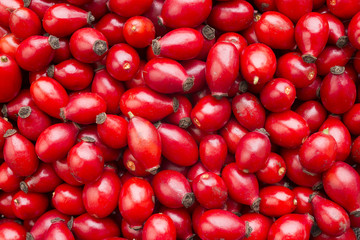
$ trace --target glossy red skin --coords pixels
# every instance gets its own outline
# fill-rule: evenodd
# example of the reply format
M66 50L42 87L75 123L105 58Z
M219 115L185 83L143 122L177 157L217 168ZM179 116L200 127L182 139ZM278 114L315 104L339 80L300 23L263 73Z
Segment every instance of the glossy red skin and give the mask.
M198 234L201 239L208 240L213 240L221 238L228 239L241 239L245 236L246 230L245 222L240 218L234 214L220 209L214 209L205 212L200 218L199 223L199 227L198 225L199 230Z
M175 225L169 216L162 214L157 213L157 214L152 215L145 223L142 232L142 239L147 240L161 240L159 239L168 240L175 240L177 236L176 233L176 229Z
M152 3L152 0L131 0L127 1L117 0L110 0L108 3L109 9L119 15L125 17L131 17L141 15L147 11L150 7Z
M297 44L300 51L302 52L303 56L306 54L316 58L321 52L324 48L328 39L329 35L329 25L327 20L324 16L316 12L312 12L302 16L297 23L295 29L295 40Z
M131 80L125 81L125 85L126 89L129 89L137 87L144 87L146 86L145 81L143 77L143 72L146 62L145 60L140 60L139 68L136 74L135 75Z
M187 176L188 171L190 167L182 166L179 165L167 160L168 159L164 159L164 161L162 161L161 168L163 170L174 170L179 172L185 176Z
M113 161L119 158L120 156L121 150L117 149L114 149L109 147L102 142L97 132L97 127L93 125L89 125L89 126L82 128L82 129L79 133L77 139L77 141L80 141L82 137L88 136L89 137L93 138L95 141L95 145L99 147L103 153L104 161L106 162Z
M17 0L11 1L1 0L0 3L0 24L3 26L8 27L9 23L9 17L12 11L21 7L24 7L24 2L21 0Z
M0 58L0 73L2 77L0 83L0 88L2 89L0 93L0 102L7 102L15 98L19 92L21 87L22 81L22 77L20 69L18 65L15 60L11 57L7 55L2 55Z
M94 72L91 66L80 62L74 59L70 59L62 62L54 66L54 72L52 77L59 82L62 86L68 90L76 91L81 90L89 86L94 76Z
M63 107L63 119L67 119L80 124L88 124L95 123L97 115L103 112L106 112L106 102L102 98L102 97L95 93L87 92L83 92L85 93L80 93L71 97L68 103L64 109Z
M18 176L14 174L14 173L9 167L6 162L3 162L0 166L0 189L5 192L14 192L19 190L19 185L20 183L23 179L23 177Z
M36 105L43 111L49 115L56 118L60 118L60 108L65 107L68 103L69 97L66 91L62 85L53 79L48 77L41 77L33 83L30 87L30 93L33 100Z
M73 224L72 231L76 237L80 240L86 240L84 239L90 240L105 239L111 237L120 236L120 231L119 227L115 221L109 217L100 219L92 217L86 213L75 218Z
M152 41L155 37L155 27L152 21L148 18L141 16L134 16L126 21L123 27L123 36L128 44L136 48L144 48L150 45Z
M272 79L275 73L277 64L275 55L273 51L267 46L261 43L256 43L248 46L244 49L240 58L240 65L241 73L243 77L246 81L255 85L260 84L267 82Z
M193 93L201 90L205 88L206 82L205 72L206 66L206 62L194 59L192 60L182 61L181 64L184 68L189 77L190 76L194 77L194 84L190 90L186 93Z
M296 108L295 112L299 114L307 123L311 132L313 133L317 131L326 119L327 115L327 112L325 108L317 101L311 100L303 103Z
M134 48L129 45L125 43L120 43L113 46L109 51L106 58L106 68L109 74L117 80L121 81L125 81L130 80L134 77L137 72L139 68L140 63L140 59L138 54Z
M122 160L123 160L122 162L127 171L135 176L141 177L146 176L150 174L149 172L146 172L146 170L142 163L136 159L133 156L128 148L127 147L123 153Z
M320 95L323 106L330 112L336 114L341 114L346 112L351 109L355 102L356 96L356 87L354 83L351 79L348 74L345 73L338 75L330 73L323 79L320 90ZM334 99L342 99L341 104Z
M227 145L227 148L230 153L234 154L236 151L237 146L240 140L248 131L241 125L239 123L235 118L231 117L229 121L226 124L220 131L221 136L223 137Z
M296 187L292 190L294 194L297 201L296 210L295 208L294 213L304 214L308 214L306 213L313 215L313 212L311 204L309 200L310 195L314 193L314 192L312 189L304 187Z
M237 32L245 29L249 27L253 21L253 16L254 8L247 2L243 0L237 0L231 1L222 2L214 6L213 7L209 16L207 20L208 24L218 30L226 32Z
M171 28L177 28L186 27L193 28L199 25L205 21L208 17L211 11L212 7L212 1L208 0L203 1L201 0L170 0L165 2L162 8L161 13L159 17L165 26Z
M360 211L360 190L359 192L360 184L360 178L358 172L349 165L343 162L338 161L327 171L323 174L322 178L325 191L327 195L332 200L340 205L347 210L350 214L354 211Z
M223 207L228 197L227 187L221 177L214 173L210 172L205 172L195 178L192 183L192 188L194 192L197 202L202 206L208 209L215 209Z
M103 154L100 148L95 145L95 143L82 141L78 143L70 149L67 157L67 161L71 172L77 180L83 183L89 183L98 179L102 173L104 165L104 161Z
M352 229L350 227L345 233L341 235L336 237L327 235L328 234L322 233L318 236L313 238L313 240L355 240L357 239L356 235Z
M139 240L143 239L142 238L142 228L138 230L133 229L129 223L128 223L123 219L122 218L121 225L121 232L124 237L128 239Z
M3 135L7 132L6 131L13 128L12 124L9 122L7 118L4 118L0 117L0 150L2 150L5 142L5 139Z
M162 0L153 0L151 5L150 7L142 16L149 18L153 23L155 28L156 37L161 36L162 36L168 32L169 30L167 27L163 26L161 22L158 21L158 17L161 13L162 8L164 4L164 1Z
M109 9L107 5L107 1L105 0L92 0L92 1L82 6L82 8L86 10L87 11L91 11L95 18L96 19L102 19L100 18L109 12Z
M187 178L190 183L192 183L195 178L203 173L204 173L208 171L205 167L201 162L197 162L197 163L192 166L191 166L186 175Z
M358 125L359 121L358 116L358 114L360 110L360 104L358 103L359 104L354 104L350 110L343 115L343 122L346 126L350 133L354 135L359 135L360 133L360 129Z
M261 214L257 213L246 213L246 214L239 216L241 217L239 218L248 223L252 230L250 234L251 235L244 238L244 239L249 240L266 240L268 233L269 230L273 222L271 219Z
M329 9L331 13L340 18L346 19L350 19L352 17L360 10L360 4L358 1L354 0L339 0L334 2L334 1L327 0L326 3L326 4Z
M318 195L312 198L311 203L314 216L318 226L323 233L333 236L339 236L345 233L350 227L350 220L348 215L342 207L337 204Z
M13 197L11 206L12 210L17 218L19 218L23 220L36 218L40 216L45 212L48 207L49 203L49 199L48 198L45 194L37 193L27 193L27 194L22 191L18 191Z
M190 166L194 164L198 161L199 156L199 152L198 147L195 141L191 135L185 130L175 125L165 123L161 123L157 128L161 141L161 154L167 159L172 162L181 166Z
M47 162L52 162L63 159L67 154L68 152L76 142L76 137L80 129L72 123L59 123L51 126L44 130L39 136L35 145L35 150L37 155L42 161Z
M116 14L112 13L109 13L105 15L95 24L95 29L96 29L102 33L103 33L107 40L108 40L109 46L112 46L118 43L125 42L125 40L123 32L124 25L127 19Z
M244 173L238 169L235 163L231 163L223 168L221 176L225 183L228 189L229 197L230 197L237 202L251 206L254 202L258 200L259 196L259 185L257 179L255 175L250 173Z
M356 137L353 142L351 148L351 159L357 163L359 163L360 161L360 150L359 152L360 146L360 138L358 137Z
M190 125L192 124L191 119L191 115L192 105L189 99L183 95L179 94L178 94L174 97L178 100L179 106L176 112L174 112L167 116L165 119L166 122L173 124L185 129Z
M233 32L226 32L228 33L224 33L218 37L217 42L226 42L231 43L235 46L241 56L241 54L244 48L248 45L246 39L241 35L237 33Z
M273 49L293 49L295 45L294 30L294 25L289 18L281 13L272 11L269 11L262 14L260 19L256 22L255 27L255 32L257 37L260 42L265 44Z
M212 96L205 96L196 104L192 110L191 114L191 118L194 125L195 125L202 130L209 132L218 130L222 128L226 123L229 119L231 114L231 106L227 98L223 98L219 100Z
M49 37L42 36L38 35L34 35L21 42L16 51L15 57L17 62L19 66L25 70L30 71L36 71L41 69L48 65L54 57L55 51L50 45L48 39Z
M139 178L133 177L126 181L122 187L120 193L118 200L119 208L121 214L124 220L132 226L135 227L141 226L152 214L154 209L155 204L154 199L154 192L151 186L146 180Z
M30 85L41 77L47 77L47 67L44 68L38 71L29 72L28 77L29 75L29 81ZM27 90L29 90L28 88Z
M196 59L202 60L205 61L211 48L215 43L216 42L215 29L209 26L209 25L202 24L195 28L195 29L201 33L203 37L203 44L202 48L200 52L196 57Z
M279 12L285 15L292 21L296 23L302 16L306 14L311 12L313 7L313 0L303 0L299 1L295 0L275 0L275 4Z
M209 54L206 61L206 78L207 84L210 89L213 96L227 96L228 92L235 81L239 73L240 64L239 59L239 52L233 44L224 42L219 42L214 45L210 50Z
M297 214L288 214L279 218L274 222L270 228L267 240L286 239L290 239L303 240L310 239L310 232L314 221L309 215Z
M57 175L51 164L43 163L41 162L38 167L38 168L35 173L34 173L30 176L26 177L22 184L26 183L26 187L25 191L41 193L47 193L55 190L56 187L62 183L61 177L57 176Z
M31 111L30 115L28 117L24 118L24 116L19 116L17 120L17 125L19 129L19 132L28 139L32 141L36 141L40 134L47 128L51 126L51 119L47 114L43 113L40 109L35 106L31 107L30 106Z
M155 58L146 63L143 74L145 82L150 88L161 93L165 93L168 94L172 93L185 92L191 90L192 86L190 77L180 63L168 58Z
M270 217L279 217L290 213L294 211L296 207L297 203L294 193L289 189L285 187L281 186L269 186L260 189L259 195L261 199L260 206L260 213Z
M151 171L160 167L162 149L160 136L157 130L152 124L152 123L145 119L144 118L135 116L136 117L131 118L128 125L128 131L127 138L128 146L131 152L136 160L140 161L147 171Z
M60 218L65 220L65 222L68 222L70 219L70 217L57 211L58 210L53 209L45 213L37 219L34 225L30 231L31 235L35 238L33 239L43 239L47 231L51 225L51 220L56 218Z
M9 26L11 31L17 38L24 39L34 35L39 35L41 32L42 26L39 18L37 14L29 8L22 7L17 9L10 14L9 22Z
M358 12L351 20L348 26L347 32L349 39L350 42L355 48L360 49L360 26L359 22L360 18L360 14Z
M312 83L306 87L302 88L298 88L296 89L297 93L297 98L302 101L315 100L316 100L320 97L319 96L322 79L320 77L316 77Z
M246 173L254 173L261 169L265 167L266 161L271 151L271 144L269 138L264 134L260 132L255 131L251 132L245 134L240 140L237 147L235 155L237 167L242 171Z
M285 162L281 156L275 153L271 152L269 155L268 159L267 159L264 167L256 172L256 175L259 181L269 184L273 184L277 183L281 181L285 175L286 171L286 166Z
M195 29L189 28L178 28L167 33L157 41L160 46L160 51L158 55L154 48L153 49L154 53L159 56L168 58L176 60L189 60L195 58L200 52L202 50L204 39L201 33Z
M91 28L82 28L75 31L72 35L70 39L70 50L73 57L81 62L86 63L93 63L102 60L106 53L108 48L108 44L106 39L104 35L99 31L95 29ZM99 55L94 51L94 43L99 40L106 42L106 48L101 53L103 54Z
M260 12L275 11L277 10L275 9L277 9L275 4L275 0L254 0L254 3L256 7Z
M291 106L292 106L296 96L296 90L294 84L288 80L283 78L276 78L266 83L260 93L260 98L261 102L266 109L272 112L280 112L290 110Z
M25 240L26 238L26 230L21 224L14 222L8 222L0 224L0 237L1 239L12 240Z
M28 8L34 11L39 17L41 19L43 18L44 14L48 8L56 4L58 2L55 0L32 0L29 5Z
M35 152L34 144L19 133L15 133L15 134L6 138L3 150L3 156L5 161L14 173L19 176L29 176L35 172L39 164L39 160Z
M2 191L1 193L0 191L0 213L6 218L11 219L15 219L16 217L13 211L12 210L11 205L13 197L14 196L16 192L7 193Z
M336 157L337 147L335 139L327 133L323 132L317 132L313 134L304 142L299 151L300 162L303 167L308 171L312 173L321 173L325 171L330 168L335 161Z
M298 114L290 110L278 113L273 113L269 114L267 118L265 123L265 127L266 131L270 134L270 140L274 143L282 147L289 148L294 148L300 146L306 139L309 136L310 132L309 128L305 120Z
M59 222L52 223L43 239L52 240L75 240L75 239L71 231L68 227L63 221L59 221Z
M69 39L67 38L59 38L59 43L60 47L59 48L55 50L55 55L53 61L53 63L60 63L66 60L71 58L70 48L69 43Z
M176 230L176 235L177 239L184 240L188 239L193 236L192 224L191 217L187 210L183 208L177 209L162 207L160 208L160 213L162 213L166 215L171 218L175 226Z
M56 188L53 193L52 200L51 198L52 204L59 212L60 212L67 215L80 215L86 212L83 201L82 196L82 188L78 187L68 184L65 183L58 186Z
M127 134L128 122L122 117L116 115L112 115L108 114L110 115L106 115L106 119L105 122L97 125L97 131L100 138L106 145L112 148L118 149L126 146L127 144Z
M165 95L156 92L147 87L134 87L124 92L120 100L120 108L123 114L127 117L129 112L133 113L136 116L142 117L152 122L158 121L175 112L176 108L176 104L175 99Z
M330 13L326 13L322 15L327 19L329 26L329 35L328 44L337 45L340 47L343 47L343 44L339 38L342 37L346 36L344 24L335 16Z
M152 186L154 190L155 195L161 204L167 207L172 208L180 208L185 206L182 202L184 198L192 192L190 184L185 177L185 176L178 172L173 170L163 170L156 174L152 181Z
M79 181L75 179L73 175L71 175L69 167L67 163L67 161L66 156L65 158L53 162L53 167L58 176L64 181L69 184L75 186L80 186L83 184L79 182Z
M91 91L98 94L100 96L105 100L106 104L107 113L113 114L117 114L120 113L120 109L119 104L118 104L122 95L125 91L125 89L122 83L111 77L111 75L104 69L103 69L96 72L92 81L91 87Z
M276 76L282 78L288 79L290 81L298 88L302 88L310 85L314 81L317 74L317 69L315 63L307 63L302 60L300 53L295 52L291 52L285 54L278 59L277 65Z
M9 29L5 27L0 26L0 36L3 36L1 37L5 36L5 35L10 33L10 29Z
M200 160L207 170L211 172L215 173L219 175L224 164L227 156L227 145L223 137L219 135L215 134L213 135L209 135L204 137L201 141L199 146L199 150Z
M91 0L65 0L69 3L77 6L86 4L87 3L91 2Z
M211 94L211 92L209 88L207 87L205 87L199 91L196 92L190 96L190 100L193 105L196 105L200 100L206 96L210 96Z
M12 33L9 33L0 38L0 52L4 54L6 54L10 56L14 59L15 59L17 49L21 42L21 40L15 37L16 36Z
M109 216L115 209L117 207L121 186L120 178L114 172L105 170L102 174L99 179L93 182L85 184L82 195L82 197L86 211L92 216L98 218L103 218Z
M312 187L316 188L321 182L321 176L320 174L316 174L310 175L304 172L299 157L299 149L282 149L281 154L281 155L285 161L287 170L286 172L286 176L293 182L298 185L304 187Z
M335 46L326 46L324 49L320 54L316 62L317 70L319 75L326 75L330 72L330 68L336 66L345 66L353 55L355 49L350 45L348 45L342 48L339 48Z

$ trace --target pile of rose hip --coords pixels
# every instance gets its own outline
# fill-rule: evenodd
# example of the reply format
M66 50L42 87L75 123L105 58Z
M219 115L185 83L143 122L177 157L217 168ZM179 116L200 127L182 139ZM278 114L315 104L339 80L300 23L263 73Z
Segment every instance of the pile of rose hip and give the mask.
M171 240L235 240L239 239L268 240L319 240L324 239L355 240L360 223L360 96L360 26L360 0L74 0L0 0L0 102L2 107L0 121L0 240L7 240L114 240L118 239Z

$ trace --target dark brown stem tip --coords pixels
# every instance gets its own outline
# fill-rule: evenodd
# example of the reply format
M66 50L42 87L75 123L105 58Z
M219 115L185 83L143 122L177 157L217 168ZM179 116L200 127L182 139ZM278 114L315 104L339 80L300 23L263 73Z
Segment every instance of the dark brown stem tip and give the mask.
M28 192L28 185L23 181L21 181L20 184L20 190L27 194Z
M0 61L3 62L8 62L8 60L9 60L7 56L3 55L0 57Z
M54 76L55 70L55 66L54 65L50 65L46 71L48 77L53 78Z
M27 232L26 235L26 240L34 240L34 238L31 233Z
M308 202L311 203L314 197L318 195L320 193L317 192L315 192L309 195L309 197Z
M314 238L320 235L322 232L315 221L314 220L311 230L311 234L313 238L314 236Z
M185 129L189 127L192 123L191 119L190 117L186 117L181 119L180 119L179 123L179 127Z
M13 135L18 131L14 129L8 129L3 136L5 138L9 137Z
M153 123L154 127L157 129L160 127L161 123L161 121L156 121L158 122Z
M245 226L246 232L245 233L245 237L248 238L250 237L253 230L250 225L248 221L245 221Z
M183 86L183 91L186 92L190 91L193 86L194 86L194 82L195 78L193 77L189 77L184 81Z
M323 188L323 184L321 181L313 185L312 190L317 191L321 190Z
M345 67L343 66L334 66L330 68L330 72L335 75L339 75L344 73L345 71Z
M157 39L153 39L151 44L152 50L155 56L156 54L156 56L160 55L161 50L161 46L159 40Z
M301 170L306 174L310 176L317 176L315 175L317 174L310 172L304 168Z
M204 26L202 29L202 33L205 38L205 39L209 40L213 40L215 37L215 29L211 27L208 25Z
M158 15L157 20L158 25L164 28L165 28L164 22L161 16L159 16Z
M83 141L89 143L94 143L95 141L95 139L91 137L87 136L85 136L80 139Z
M348 37L346 36L342 36L337 40L336 45L337 47L342 48L347 45L348 41Z
M57 217L53 219L52 218L50 222L53 223L61 222L65 222L65 220L59 217Z
M107 116L105 112L101 113L96 116L96 124L102 124L106 121L107 117Z
M157 166L156 166L146 170L146 172L148 172L153 175L156 175L157 174L160 167L159 165Z
M356 217L360 217L360 209L353 211L349 214Z
M195 196L193 192L188 192L190 193L186 193L182 199L182 203L185 208L189 208L190 207L194 204L195 200Z
M70 219L67 223L67 226L69 230L72 230L74 219L74 218L72 215Z
M48 41L51 47L51 48L55 50L60 48L60 45L59 38L56 37L52 35L51 34L48 38Z
M98 56L102 56L104 54L108 51L108 47L106 41L100 40L96 40L93 45L93 50Z
M261 133L269 137L270 135L266 130L265 128L260 128L253 130L260 133Z
M29 117L32 111L31 107L29 106L23 106L25 107L21 107L18 112L18 116L21 118L25 119L25 118Z
M137 225L139 226L130 226L129 228L134 230L137 231L141 230L143 227L142 225Z
M64 108L60 108L60 112L59 115L64 122L66 122L65 109Z
M179 102L177 98L175 97L173 97L173 111L176 113L178 111L179 107Z
M260 197L258 198L252 203L251 208L252 210L258 213L260 209L260 205L261 199Z
M23 0L24 6L25 8L26 6L26 8L30 6L31 2L31 0Z
M2 113L4 117L8 117L7 111L7 107L6 104L3 104L1 111L1 113Z
M186 240L194 240L196 236L196 234L192 234L192 235L186 238Z
M360 228L353 228L353 230L356 236L356 239L360 239Z
M317 58L310 54L305 54L301 56L303 57L302 58L304 62L309 63L315 63L317 59Z
M226 93L213 93L212 95L215 99L220 100L224 97L227 97L229 95Z
M95 18L92 14L90 10L87 14L87 22L89 25L96 20L95 19Z
M245 81L241 81L239 85L239 92L242 93L246 93L248 90L248 83Z

